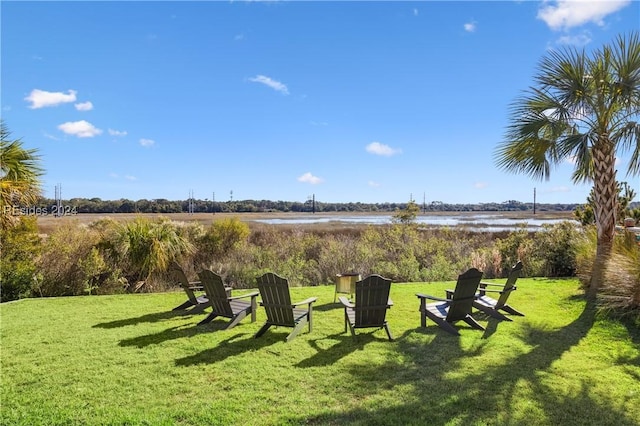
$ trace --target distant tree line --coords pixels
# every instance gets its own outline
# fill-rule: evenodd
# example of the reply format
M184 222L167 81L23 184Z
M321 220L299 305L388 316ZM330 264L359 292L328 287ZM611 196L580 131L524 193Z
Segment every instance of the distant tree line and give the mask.
M402 203L363 203L359 202L337 203L305 201L237 200L224 202L198 199L188 200L149 199L131 200L127 199L109 200L103 200L99 198L73 198L60 201L67 211L78 213L172 213L190 212L190 204L194 213L248 213L271 212L317 213L336 212L393 212L406 209L409 203L415 203L419 208L421 213L431 212L518 211L533 211L534 207L533 203L525 203L514 200L510 200L499 203L455 204L436 201L420 204L414 202ZM536 211L573 211L581 204L535 204ZM51 211L57 201L47 198L42 198L32 206L25 206Z

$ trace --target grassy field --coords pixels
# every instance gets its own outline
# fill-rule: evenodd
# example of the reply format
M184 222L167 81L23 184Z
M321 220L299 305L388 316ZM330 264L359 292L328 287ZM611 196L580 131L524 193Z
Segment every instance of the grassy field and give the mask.
M460 324L461 337L449 335L430 322L426 329L421 329L416 292L442 296L451 283L392 284L394 304L387 316L396 340L389 343L383 330L361 330L356 341L343 330L343 311L333 301L333 286L293 288L293 300L317 296L314 331L305 331L290 343L283 342L290 329L270 329L261 339L252 338L266 317L260 309L256 324L247 319L232 330L224 330L226 319L217 319L205 326L195 325L205 314L192 315L170 311L184 300L184 293L145 294L24 300L0 305L2 425L259 425L301 424L336 425L635 425L640 424L640 330L628 324L597 317L580 296L577 280L522 279L510 302L527 316L501 323L477 313L476 317L487 329L484 333Z

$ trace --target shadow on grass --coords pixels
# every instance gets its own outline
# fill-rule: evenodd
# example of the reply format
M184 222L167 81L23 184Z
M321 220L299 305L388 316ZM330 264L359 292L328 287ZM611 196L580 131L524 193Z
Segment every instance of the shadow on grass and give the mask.
M220 322L211 323L204 326L190 325L183 325L172 327L157 333L130 338L121 340L119 345L124 347L131 346L142 348L150 345L157 344L167 341L194 336L198 334L216 332L224 329L227 324Z
M166 311L164 312L160 312L147 314L136 317L96 324L92 328L103 328L107 329L123 327L143 323L150 323L162 321L181 316L188 316L196 314L203 314L202 310L193 314L189 311Z
M313 417L288 417L281 420L297 424L360 424L364 425L397 424L560 424L637 425L637 421L629 418L623 410L592 392L594 384L587 379L581 381L580 387L572 391L560 391L546 373L553 369L553 364L580 342L592 328L595 318L595 307L587 303L581 314L567 326L557 329L541 329L525 323L520 338L531 350L504 360L501 365L490 365L477 372L463 369L474 356L482 353L490 342L483 339L470 348L461 348L460 339L434 327L412 329L396 344L401 359L387 361L382 365L373 362L371 366L355 365L350 373L353 386L357 391L353 398L369 398L373 395L379 395L377 402L371 402L368 407L342 410L338 412L325 412ZM384 392L393 393L395 388L408 386L415 388L413 397L391 406L384 405ZM331 355L324 353L304 362L303 366L321 365L331 361ZM331 349L339 352L336 358L357 347L343 340ZM523 391L526 396L526 404L522 404ZM433 340L426 339L426 335L434 335Z
M325 312L328 311L335 310L343 308L343 305L336 301L336 303L331 302L323 304L324 305L313 306L313 311Z
M270 338L267 336L263 336L257 339L253 338L253 334L243 333L238 333L218 343L213 347L200 352L196 354L174 360L176 366L189 366L201 364L211 364L225 360L227 358L239 355L246 352L255 351L281 341L280 337L274 336Z
M344 357L358 350L362 350L367 343L377 340L372 334L359 335L355 340L351 334L339 333L316 339L309 340L309 345L316 350L316 354L296 364L297 367L305 368L332 365ZM337 343L328 347L318 343L327 341L337 341Z

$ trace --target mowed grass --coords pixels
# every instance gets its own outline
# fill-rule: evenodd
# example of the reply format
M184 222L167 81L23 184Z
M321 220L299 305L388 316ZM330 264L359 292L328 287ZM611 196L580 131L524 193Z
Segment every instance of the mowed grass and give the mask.
M266 318L261 307L255 324L246 319L232 330L224 330L228 320L220 318L205 326L195 325L204 316L170 311L185 299L183 293L146 294L25 300L0 306L1 322L1 420L4 425L273 425L285 424L432 425L640 425L640 330L626 323L598 317L581 297L576 280L520 279L510 304L527 314L510 322L499 322L480 314L473 315L488 329L483 333L460 323L461 337L449 335L429 321L427 329L420 328L417 292L441 296L453 283L394 283L388 321L396 340L389 343L383 330L362 329L355 340L344 331L343 312L333 301L333 286L292 288L294 301L317 295L313 333L305 331L288 344L284 340L290 329L274 327L258 340L252 337Z

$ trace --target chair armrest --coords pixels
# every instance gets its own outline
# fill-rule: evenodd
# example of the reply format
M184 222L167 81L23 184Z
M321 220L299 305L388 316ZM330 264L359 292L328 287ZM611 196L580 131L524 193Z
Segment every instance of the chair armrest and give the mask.
M292 304L293 307L300 305L306 304L310 305L317 300L317 297L311 297L299 302L297 302Z
M345 297L344 296L340 296L338 299L345 307L354 308L356 306Z
M203 286L199 285L189 285L188 289L189 288L191 290L203 290Z
M387 304L389 307L392 306L393 306L393 302L389 297Z
M257 297L259 294L259 292L251 292L253 293L249 293L242 295L230 297L227 297L228 300L233 300L250 297Z
M445 298L441 298L433 296L422 294L416 294L417 297L421 299L428 299L446 302L450 302L453 300Z
M481 287L485 287L489 286L494 287L504 287L504 284L492 283L484 282L480 282L479 285Z

